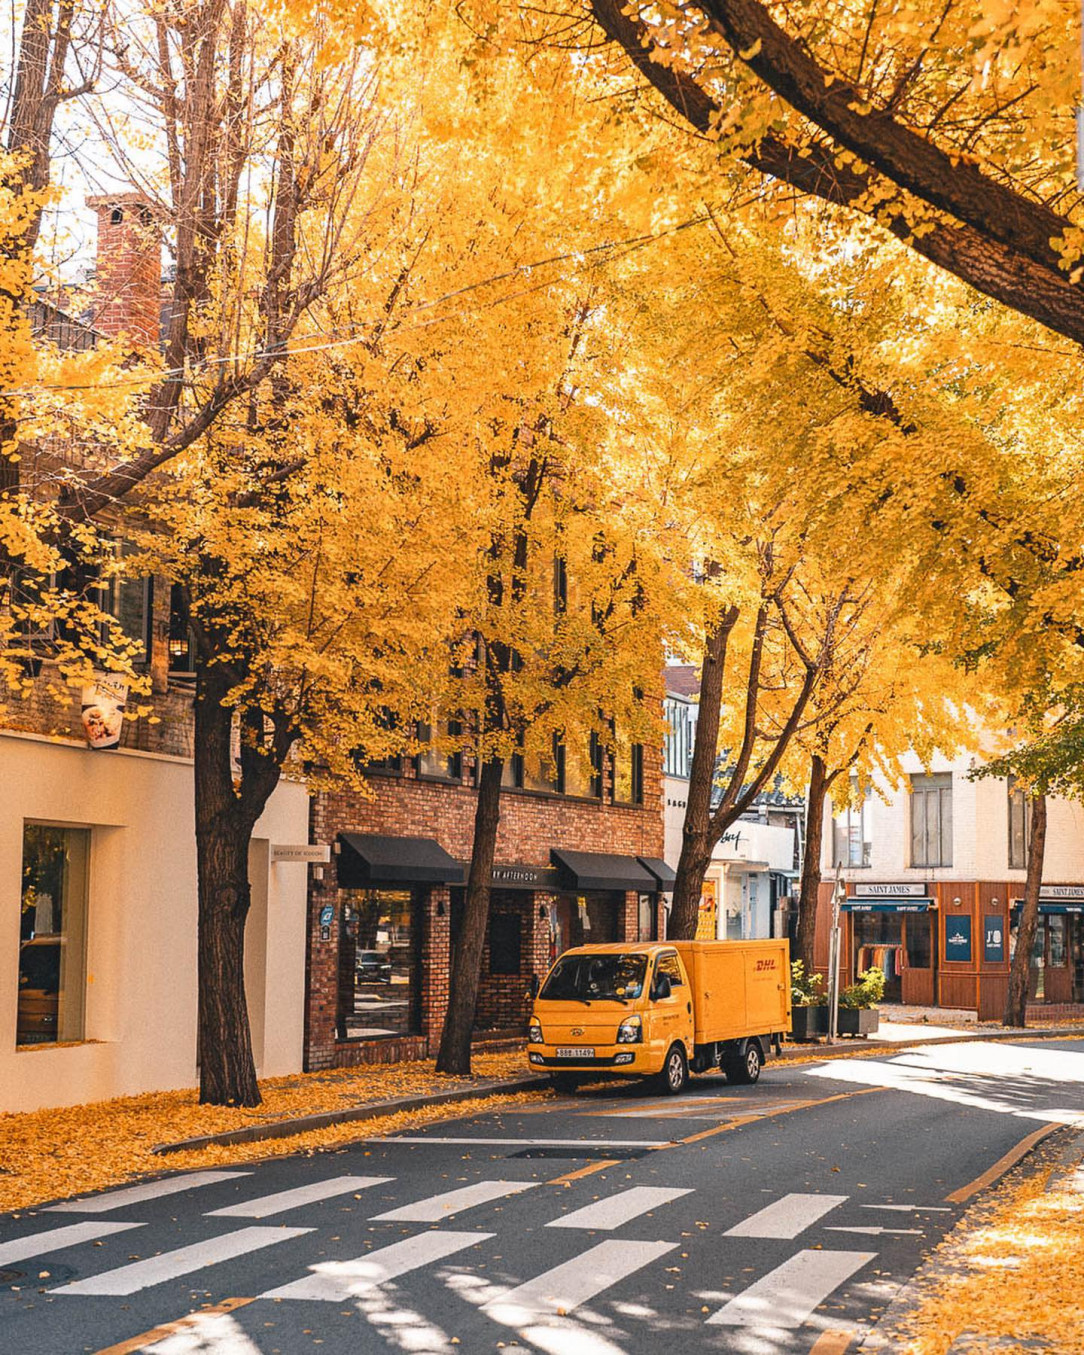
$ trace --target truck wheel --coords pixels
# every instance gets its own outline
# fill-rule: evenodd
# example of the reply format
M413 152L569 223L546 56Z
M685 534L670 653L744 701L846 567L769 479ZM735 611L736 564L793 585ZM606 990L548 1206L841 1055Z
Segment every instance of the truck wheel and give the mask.
M564 1072L559 1072L550 1075L550 1083L554 1090L561 1093L573 1093L579 1088L580 1078L575 1074Z
M679 1095L686 1089L688 1081L688 1067L686 1057L681 1045L675 1043L668 1052L659 1079L661 1090L668 1095Z
M760 1046L756 1040L749 1040L742 1055L726 1059L723 1065L728 1082L747 1085L756 1083L759 1079L763 1062Z

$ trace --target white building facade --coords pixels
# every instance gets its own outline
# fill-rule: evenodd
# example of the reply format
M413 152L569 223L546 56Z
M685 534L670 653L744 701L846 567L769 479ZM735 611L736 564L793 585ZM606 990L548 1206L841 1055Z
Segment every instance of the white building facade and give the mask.
M192 763L190 759L122 749L97 753L74 741L0 730L0 782L6 787L0 823L0 1111L22 1111L195 1085L197 912ZM303 786L284 782L274 793L250 846L251 909L247 926L246 982L255 1057L260 1077L298 1072L302 1065L306 923L307 865L272 862L272 845L308 843L308 794Z
M971 779L979 758L968 753L954 760L938 759L927 769L914 757L904 766L909 778L904 789L869 795L860 807L826 819L822 849L823 884L818 932L818 963L826 963L832 882L838 868L845 886L842 919L845 963L850 977L874 962L887 970L887 1000L977 1009L982 1017L999 1017L1003 1009L1018 906L1023 895L1027 861L1027 809L1025 796L1004 779ZM1048 1004L1084 1003L1084 805L1053 798L1048 803L1048 823L1038 935L1032 961L1031 999Z

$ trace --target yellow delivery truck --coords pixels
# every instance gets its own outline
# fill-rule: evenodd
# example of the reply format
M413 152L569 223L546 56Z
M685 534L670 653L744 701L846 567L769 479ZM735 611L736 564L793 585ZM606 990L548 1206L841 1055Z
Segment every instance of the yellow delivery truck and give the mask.
M690 1073L721 1067L730 1082L755 1083L772 1047L778 1052L783 1034L790 1030L789 944L785 939L750 941L692 941L578 946L561 954L542 983L532 982L534 999L528 1034L528 1062L534 1070L547 1070L560 1088L569 1089L588 1077L603 1074L656 1078L664 1091L678 1095L685 1087Z

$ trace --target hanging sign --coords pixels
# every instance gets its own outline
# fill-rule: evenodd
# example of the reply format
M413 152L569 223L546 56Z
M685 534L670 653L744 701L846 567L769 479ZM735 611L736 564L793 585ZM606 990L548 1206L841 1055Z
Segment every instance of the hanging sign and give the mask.
M716 887L715 882L705 880L702 884L702 891L698 911L696 939L701 940L715 940L717 935L717 910Z
M945 919L945 960L952 962L972 962L972 920L970 916L952 916Z
M124 678L109 672L95 671L91 684L83 687L81 695L81 721L88 746L93 750L104 750L119 747L128 691L128 682Z

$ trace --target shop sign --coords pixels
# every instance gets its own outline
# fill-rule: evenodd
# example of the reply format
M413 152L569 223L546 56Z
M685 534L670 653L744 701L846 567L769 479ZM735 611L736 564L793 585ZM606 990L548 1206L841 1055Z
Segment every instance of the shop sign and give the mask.
M1004 936L1004 921L1000 914L984 916L984 959L986 963L1001 963L1005 959Z
M1084 885L1053 885L1043 884L1040 889L1041 899L1069 899L1084 900Z
M551 890L556 891L559 887L559 872L553 867L536 866L519 864L495 864L492 870L491 879L491 887L510 889L541 890Z
M271 863L291 862L314 863L329 863L331 858L331 847L326 844L271 844Z
M922 882L892 883L872 883L862 882L852 884L852 897L902 897L925 898L927 893L928 885Z
M952 916L945 919L945 960L952 962L972 962L972 920L970 916Z
M115 674L96 670L90 684L81 689L81 721L89 747L93 750L104 750L119 747L124 714L128 693L128 682Z

